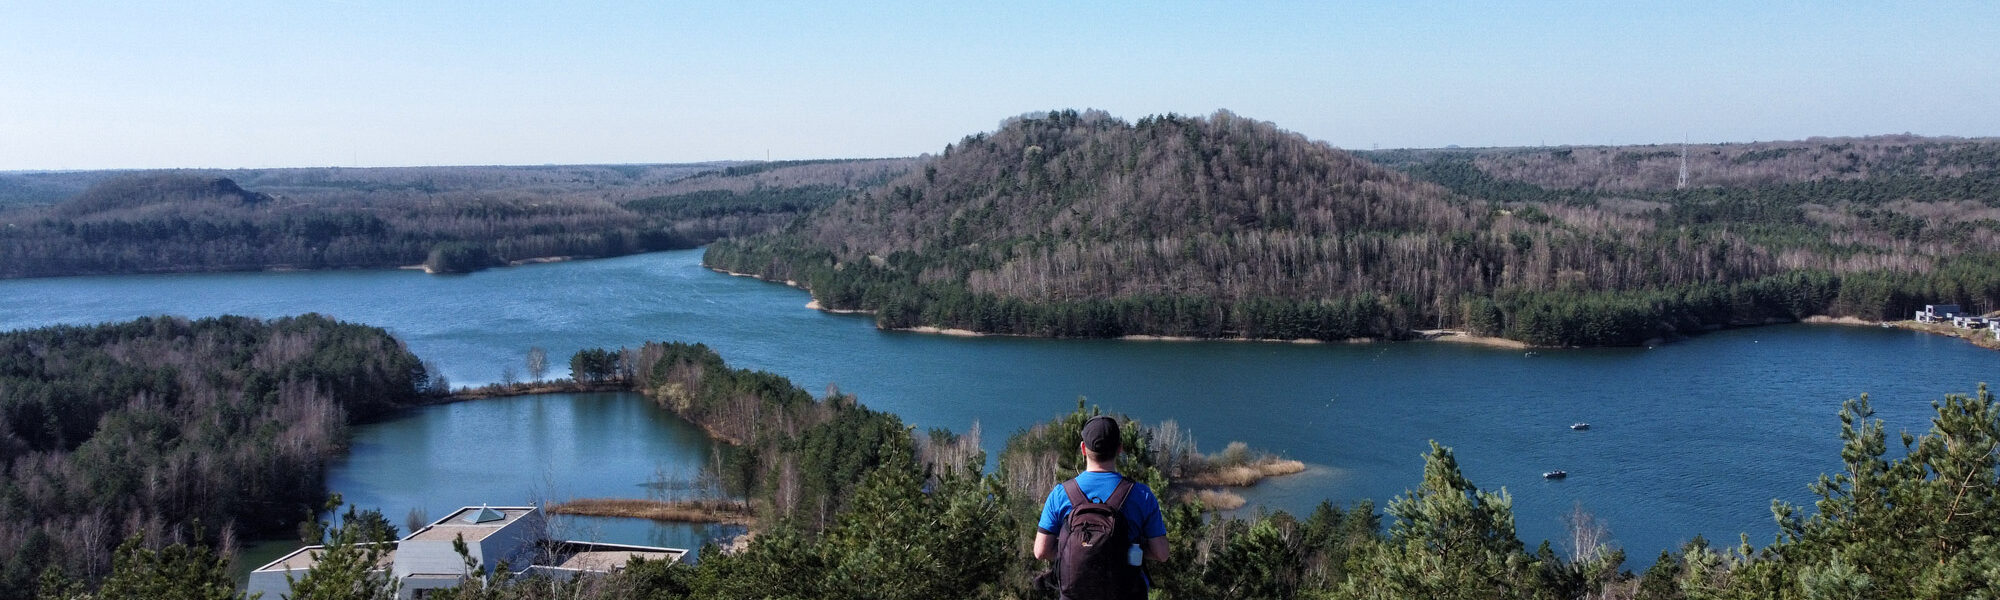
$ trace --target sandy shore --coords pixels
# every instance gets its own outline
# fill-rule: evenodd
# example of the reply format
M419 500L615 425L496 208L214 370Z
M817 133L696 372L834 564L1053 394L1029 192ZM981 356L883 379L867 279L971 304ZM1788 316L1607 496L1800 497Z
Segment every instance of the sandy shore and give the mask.
M1235 342L1282 343L1308 345L1332 343L1363 344L1379 342L1385 340L1364 337L1335 340L1304 339L1250 338L1235 337L1225 338L1208 338L1189 336L1174 336L1135 334L1112 338L1123 341L1183 342ZM1520 341L1491 337L1473 336L1457 330L1425 330L1417 332L1420 336L1409 341L1433 341L1476 345L1494 348L1515 350L1535 348L1534 346ZM905 327L891 330L968 337L1004 336L1009 337L1039 337L1023 335L991 333L955 328L943 328L932 326ZM807 304L809 308L819 308L815 302Z
M1495 348L1510 349L1529 349L1531 345L1520 341L1495 337L1475 336L1461 330L1441 329L1417 331L1420 341L1432 341L1476 345Z
M1220 341L1306 344L1319 344L1328 343L1328 340L1308 339L1245 338L1238 337L1230 338L1206 338L1190 336L1169 336L1136 334L1121 336L1115 339L1130 341L1158 341L1181 342ZM1376 341L1372 338L1354 338L1343 340L1334 340L1343 343L1364 343Z
M943 335L959 337L983 337L992 336L997 334L984 333L965 329L951 328L942 328L930 326L920 326L908 328L894 328L894 330L911 332Z
M1920 323L1913 320L1888 322L1888 325L1896 328L1962 339L1977 346L1990 349L2000 350L2000 339L1996 339L1990 329L1962 329L1955 327L1949 323Z
M1821 315L1817 315L1807 317L1801 321L1804 323L1811 324L1829 324L1863 326L1880 326L1879 322L1849 316L1841 317L1833 317Z
M539 257L510 261L507 266L518 266L530 264L536 264L566 262L575 260L579 257L571 256L551 256L549 257Z
M1363 337L1338 340L1256 338L1207 338L1191 336L1177 336L1134 334L1114 338L1126 341L1165 341L1170 342L1227 341L1304 344L1345 343L1370 343L1383 341L1376 338ZM1417 330L1418 336L1414 341L1436 341L1476 345L1495 348L1519 350L1534 347L1524 342L1494 337L1473 336L1460 329ZM889 328L890 330L964 337L1006 336L1011 337L1039 337L1022 335L989 333L957 328L945 328L933 326L919 326L904 328ZM872 310L843 309L827 309L814 298L804 306L809 309L838 314L875 314ZM746 277L793 287L800 287L796 281L788 280L780 282L766 279L754 274L736 272L708 266L711 271L738 277Z
M830 309L824 307L815 299L808 302L805 307L809 309L836 314L873 314L873 311L857 309Z

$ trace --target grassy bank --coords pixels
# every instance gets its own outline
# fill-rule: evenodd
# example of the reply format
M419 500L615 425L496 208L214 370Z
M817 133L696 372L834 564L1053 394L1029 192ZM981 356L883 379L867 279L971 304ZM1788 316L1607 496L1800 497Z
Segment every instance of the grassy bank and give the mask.
M630 391L631 386L622 382L608 381L580 382L570 379L512 383L499 383L476 387L461 388L444 398L441 402L449 402L526 395L564 393L584 393Z
M1898 328L1963 339L1979 347L2000 350L2000 339L1996 339L1992 331L1988 329L1970 329L1958 328L1948 323L1920 323L1914 320L1890 322L1890 325Z
M547 510L553 514L611 517L641 518L655 521L689 523L719 523L753 525L757 522L753 511L746 503L728 500L686 500L670 501L618 498L577 499L552 505Z

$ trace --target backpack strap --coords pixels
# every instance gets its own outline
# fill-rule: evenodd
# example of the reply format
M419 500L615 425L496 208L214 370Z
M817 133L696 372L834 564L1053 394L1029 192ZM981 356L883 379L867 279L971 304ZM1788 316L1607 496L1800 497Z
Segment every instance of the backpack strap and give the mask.
M1120 482L1107 500L1106 504L1116 511L1122 511L1122 506L1134 485L1134 481L1121 475Z
M1077 479L1073 478L1062 483L1062 487L1065 491L1072 507L1080 506L1092 502L1081 490Z

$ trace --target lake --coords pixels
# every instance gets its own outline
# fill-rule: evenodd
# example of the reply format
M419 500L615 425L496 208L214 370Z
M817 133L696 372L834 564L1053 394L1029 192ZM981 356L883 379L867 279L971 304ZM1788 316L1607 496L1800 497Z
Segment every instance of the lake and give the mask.
M1342 505L1370 498L1380 505L1418 483L1428 439L1452 446L1472 482L1513 495L1520 536L1530 545L1562 538L1562 517L1579 505L1606 523L1640 570L1659 552L1699 534L1726 544L1746 532L1760 545L1772 539L1771 499L1809 503L1808 484L1838 467L1840 402L1867 392L1891 431L1927 429L1931 401L1994 379L2000 355L1950 338L1873 327L1790 325L1723 331L1653 349L1511 351L1440 343L1317 344L965 338L875 330L869 317L808 311L805 291L705 270L696 250L516 267L450 277L405 271L151 275L0 281L0 329L90 323L157 314L278 316L312 312L387 328L459 386L497 381L535 345L548 349L555 376L566 375L566 358L578 348L634 346L648 340L693 340L713 346L732 366L771 370L818 394L832 384L919 427L964 430L978 421L988 451L997 451L1010 433L1073 409L1078 398L1145 421L1175 420L1212 452L1235 440L1309 463L1308 473L1268 481L1243 493L1257 507L1300 512L1326 498ZM400 523L412 507L435 515L459 505L618 492L642 498L655 471L698 462L707 444L693 431L625 394L491 400L432 407L398 419L358 428L354 452L332 464L330 487ZM598 523L616 541L688 540L704 534L684 528ZM1567 481L1541 479L1550 469L1568 470Z

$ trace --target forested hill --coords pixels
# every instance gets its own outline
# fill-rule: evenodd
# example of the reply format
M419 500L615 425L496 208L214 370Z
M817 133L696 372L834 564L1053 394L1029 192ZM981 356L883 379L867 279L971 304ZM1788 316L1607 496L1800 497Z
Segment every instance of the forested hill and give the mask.
M400 342L379 329L310 315L266 321L233 316L196 320L162 317L93 326L63 326L0 333L0 598L28 598L47 569L90 582L111 571L110 549L135 534L156 545L182 540L217 545L229 553L237 536L281 534L325 502L324 464L348 443L347 423L409 405L444 387Z
M720 238L766 231L844 195L904 173L917 159L889 159L724 164L543 167L454 167L54 173L0 173L0 277L272 269L381 268L423 263L434 271L461 272L535 258L612 256L651 250L689 248Z
M1127 122L1096 112L1059 111L1011 119L995 132L967 137L932 162L876 190L855 194L785 231L715 244L705 259L713 267L804 283L827 308L875 310L883 327L935 326L1029 335L1102 337L1137 334L1263 338L1401 337L1419 328L1454 327L1550 345L1635 344L1704 328L1826 314L1891 319L1929 302L1957 302L1979 310L2000 309L2000 200L1994 142L1877 139L1805 152L1772 147L1718 149L1702 163L1748 165L1745 175L1706 174L1685 190L1658 189L1659 151L1572 150L1568 158L1604 167L1551 172L1530 160L1500 152L1370 153L1367 159L1225 111L1201 119L1170 115ZM1558 174L1588 186L1548 189ZM1644 167L1645 177L1618 175L1627 167Z

